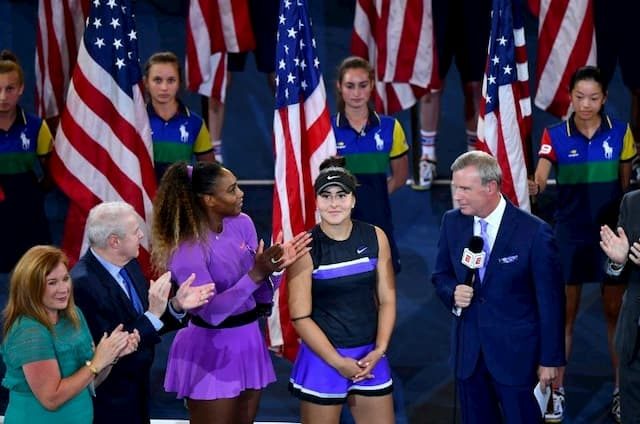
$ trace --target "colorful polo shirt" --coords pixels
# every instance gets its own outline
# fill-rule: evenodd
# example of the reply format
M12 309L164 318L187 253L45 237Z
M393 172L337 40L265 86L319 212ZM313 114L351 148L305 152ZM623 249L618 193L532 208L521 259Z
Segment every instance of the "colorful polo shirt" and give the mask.
M390 161L407 153L408 147L403 129L397 120L389 116L379 115L375 112L371 111L368 122L363 130L359 132L352 128L344 115L338 113L333 120L338 155L346 157L348 169L353 173L360 175L373 175L384 176L386 191L386 180Z
M336 140L337 154L346 158L346 167L356 176L358 184L356 191L356 204L351 217L380 227L386 234L389 240L395 272L399 272L400 268L399 257L393 234L392 217L387 185L387 179L391 160L399 158L408 153L408 147L403 129L397 120L389 116L379 115L371 109L367 124L360 132L351 127L347 118L342 114L338 114L331 119Z
M0 232L5 243L0 244L0 273L5 273L10 271L25 251L36 244L50 244L49 230L44 211L44 197L37 180L39 167L38 158L47 156L52 150L52 136L46 123L40 118L25 112L18 106L16 119L8 130L0 129L0 187L4 197L0 203Z
M556 215L556 222L574 230L577 237L583 230L591 232L600 225L611 220L610 214L614 214L622 195L619 172L620 163L632 160L636 153L634 140L628 124L603 115L601 125L590 140L578 131L572 115L568 120L545 129L541 143L539 157L547 159L555 165L558 195L559 200ZM592 238L598 234L591 234Z
M155 111L150 102L147 107L152 134L154 160L159 177L170 164L180 161L191 162L193 155L206 153L213 150L208 130L202 118L184 105L180 103L177 113L167 121L161 118Z
M52 151L52 135L45 121L34 115L26 113L22 108L18 107L16 119L10 128L7 130L0 129L0 175L17 175L31 173L34 169L36 160L38 156L46 156Z

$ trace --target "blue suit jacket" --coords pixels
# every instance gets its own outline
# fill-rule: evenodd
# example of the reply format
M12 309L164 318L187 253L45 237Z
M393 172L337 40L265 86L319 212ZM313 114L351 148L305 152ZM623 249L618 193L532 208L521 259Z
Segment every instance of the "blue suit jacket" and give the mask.
M457 377L463 379L471 376L481 352L493 378L501 384L510 385L523 385L535 383L537 366L560 366L565 364L564 333L564 287L561 277L557 250L550 227L543 221L518 209L508 201L487 266L483 283L475 281L473 302L454 323L452 342L452 361L457 361ZM462 253L473 235L473 217L464 215L458 210L451 210L443 216L436 263L432 281L440 298L450 310L454 307L453 294L456 286L464 281L468 269L461 262Z
M74 287L74 299L86 318L95 343L99 342L104 332L110 333L121 322L127 331L139 330L141 341L137 351L120 359L113 367L108 377L97 387L94 402L94 423L149 423L149 387L150 371L154 357L155 345L160 342L159 334L148 319L142 314L137 313L131 302L117 282L89 250L88 250L70 272ZM136 259L125 266L134 284L144 310L148 310L148 284ZM181 324L166 310L161 319L164 324L162 332L178 328Z

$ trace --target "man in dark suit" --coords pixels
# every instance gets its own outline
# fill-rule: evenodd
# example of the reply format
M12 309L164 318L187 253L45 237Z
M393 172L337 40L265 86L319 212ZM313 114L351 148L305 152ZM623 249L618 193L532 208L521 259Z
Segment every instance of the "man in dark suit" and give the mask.
M182 284L175 297L168 301L171 286L170 273L166 273L149 287L136 258L143 235L138 216L130 205L122 202L101 203L91 210L86 223L90 247L70 272L74 285L74 295L76 303L83 311L94 340L97 344L104 332L109 333L121 322L127 332L137 330L141 338L137 351L121 359L113 367L109 376L96 390L94 401L94 423L115 423L126 424L149 423L149 381L155 346L160 341L159 334L180 327L185 310L203 305L212 296L213 285L191 287L193 276Z
M620 311L615 337L615 347L619 356L620 398L621 402L620 411L622 423L640 423L640 293L640 190L627 193L622 199L617 232L612 231L608 226L603 226L601 230L601 246L609 258L607 273L615 277L623 279L628 285ZM633 241L631 246L629 240Z
M498 164L492 156L477 150L459 156L452 165L454 199L460 208L447 212L443 217L436 261L432 281L443 303L457 316L452 337L452 356L464 423L540 423L543 416L532 393L538 380L543 387L549 386L556 375L558 367L564 365L564 288L561 280L556 248L551 229L545 222L515 207L502 196L500 189L502 175ZM475 271L473 285L464 285L469 270L460 260L473 235L483 238L484 265Z

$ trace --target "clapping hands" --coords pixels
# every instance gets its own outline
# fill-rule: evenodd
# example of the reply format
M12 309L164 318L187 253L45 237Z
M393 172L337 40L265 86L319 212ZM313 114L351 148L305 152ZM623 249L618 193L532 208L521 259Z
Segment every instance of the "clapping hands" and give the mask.
M137 350L140 340L140 336L137 329L130 333L123 329L123 324L119 324L109 335L105 332L95 349L94 355L91 361L98 371L101 371L111 364L116 362L121 357L132 353Z
M195 279L195 274L192 273L180 286L172 302L172 305L177 312L193 309L204 305L215 295L215 283L210 283L197 286L192 286L192 284Z
M629 242L627 237L622 227L617 227L617 233L612 230L609 226L605 225L601 227L600 234L601 239L600 244L601 248L611 261L620 264L625 264L627 261L627 254L631 258Z
M283 235L281 231L276 238L275 244L265 249L263 240L260 240L258 247L256 251L254 267L249 271L249 275L254 282L262 281L272 273L281 271L292 264L303 255L310 251L310 247L308 245L311 240L311 234L303 231L285 243L282 243Z

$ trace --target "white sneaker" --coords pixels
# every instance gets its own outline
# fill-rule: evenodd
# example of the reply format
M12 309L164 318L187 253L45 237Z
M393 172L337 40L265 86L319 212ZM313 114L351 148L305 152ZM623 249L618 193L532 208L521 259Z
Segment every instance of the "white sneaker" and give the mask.
M631 179L636 181L636 182L640 183L640 159L636 155L636 159L632 162L632 170Z
M417 184L413 184L412 188L416 190L429 190L436 175L436 163L424 156L420 159L419 170L419 179Z
M553 391L552 396L553 408L553 412L546 412L544 418L545 423L558 423L562 422L564 413L565 393L563 387Z
M616 423L621 423L620 404L620 395L619 391L615 391L613 395L611 409L611 414L613 418Z
M222 147L221 144L214 144L213 147L213 151L215 159L215 160L221 164L223 163L222 151Z

